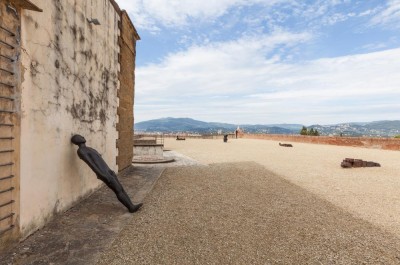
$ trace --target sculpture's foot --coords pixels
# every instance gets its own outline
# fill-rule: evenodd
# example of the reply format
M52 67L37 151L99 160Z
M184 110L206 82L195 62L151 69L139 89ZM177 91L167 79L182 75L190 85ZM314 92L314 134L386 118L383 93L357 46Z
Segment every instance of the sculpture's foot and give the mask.
M133 213L140 209L143 204L144 203L138 203L140 204L132 205L134 206L130 208L129 211L131 213Z

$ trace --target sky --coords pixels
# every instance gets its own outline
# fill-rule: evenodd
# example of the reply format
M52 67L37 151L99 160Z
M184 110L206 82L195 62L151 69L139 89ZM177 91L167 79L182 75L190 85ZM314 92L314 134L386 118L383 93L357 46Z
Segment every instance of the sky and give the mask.
M265 124L292 123L309 125L384 120L400 120L400 0L201 0L116 0L122 9L127 10L141 38L137 45L135 101L134 111L135 122L166 117L187 117L209 122L221 122L237 124Z

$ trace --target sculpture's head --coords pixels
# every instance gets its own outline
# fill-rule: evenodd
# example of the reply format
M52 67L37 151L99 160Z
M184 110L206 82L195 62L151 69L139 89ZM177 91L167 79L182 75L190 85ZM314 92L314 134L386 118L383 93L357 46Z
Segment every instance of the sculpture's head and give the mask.
M79 146L79 145L87 143L86 142L86 141L84 137L80 135L75 135L71 138L71 142L74 144Z

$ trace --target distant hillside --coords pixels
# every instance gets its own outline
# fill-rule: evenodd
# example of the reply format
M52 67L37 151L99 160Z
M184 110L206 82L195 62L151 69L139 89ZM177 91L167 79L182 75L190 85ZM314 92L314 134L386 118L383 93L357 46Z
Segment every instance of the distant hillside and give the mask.
M332 125L318 125L308 126L314 128L318 130L322 135L338 135L342 134L344 136L359 136L382 137L392 137L396 135L400 134L400 120L395 120L393 121L377 121L366 123L347 123Z
M152 120L141 122L135 124L135 131L141 132L180 133L214 134L220 132L225 133L234 132L238 125L224 123L206 122L196 120L189 118L162 118L160 119ZM317 129L320 133L320 135L331 135L356 136L387 137L392 137L400 134L400 123L399 119L394 121L356 122L331 125L313 125L307 127ZM303 125L299 124L269 124L265 125L240 125L241 129L248 133L286 134L298 134Z
M206 122L196 120L188 118L162 118L160 119L152 120L136 123L135 128L136 131L149 132L175 133L184 132L190 133L211 134L216 133L219 131L223 133L234 132L238 125L224 123ZM296 124L281 124L277 125L240 125L240 127L249 133L260 133L283 134L295 134L301 129L302 125Z
M202 133L215 133L219 130L232 132L238 127L232 124L216 123L212 123L204 122L188 118L162 118L160 119L152 120L141 122L135 124L135 131L153 132L157 132L170 133L179 132Z

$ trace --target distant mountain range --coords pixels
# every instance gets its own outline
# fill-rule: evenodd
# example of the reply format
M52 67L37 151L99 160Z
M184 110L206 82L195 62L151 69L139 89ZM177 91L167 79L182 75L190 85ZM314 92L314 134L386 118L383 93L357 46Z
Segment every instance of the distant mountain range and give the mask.
M210 134L234 132L238 125L224 123L206 122L196 120L189 118L163 118L136 123L135 126L135 131L148 133L152 132L169 133L185 133ZM393 121L379 121L362 123L358 122L347 123L331 125L319 125L305 126L308 128L313 128L319 131L321 135L331 135L356 136L387 137L392 137L400 134L400 120ZM241 129L248 133L286 134L298 134L303 126L302 124L269 124L265 125L239 125Z

